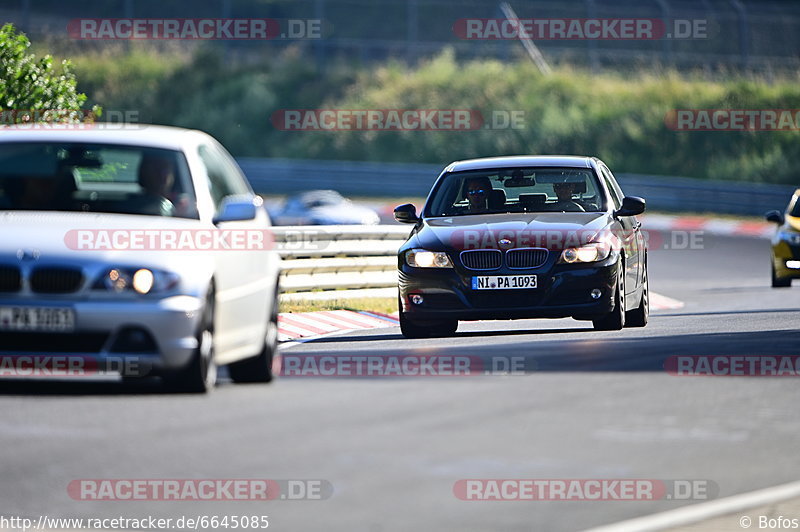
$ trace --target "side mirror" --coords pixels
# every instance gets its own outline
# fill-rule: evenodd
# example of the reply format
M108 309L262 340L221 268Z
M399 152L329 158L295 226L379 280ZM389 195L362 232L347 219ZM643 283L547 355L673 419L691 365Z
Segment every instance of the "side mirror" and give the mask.
M785 222L785 217L780 211L776 210L770 210L765 215L765 219L770 222L780 225L783 225Z
M420 220L416 213L416 207L412 204L404 204L399 206L394 209L394 217L396 221L403 223L416 223Z
M614 215L618 217L623 216L633 216L641 214L645 211L646 203L643 198L634 196L627 196L623 198L621 208L614 212Z
M212 222L216 225L224 222L247 221L255 219L259 208L262 208L263 204L261 197L253 195L231 195L223 199L218 213L214 218Z

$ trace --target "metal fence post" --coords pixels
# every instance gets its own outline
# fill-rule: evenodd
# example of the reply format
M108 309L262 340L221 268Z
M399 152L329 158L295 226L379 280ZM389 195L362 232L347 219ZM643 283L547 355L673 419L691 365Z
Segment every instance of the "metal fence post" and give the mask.
M416 60L416 51L415 44L418 40L419 32L418 23L419 7L418 0L409 0L407 6L407 60L410 65Z
M326 38L323 34L319 39L314 40L313 48L318 71L321 72L325 70L325 66L327 59L327 45ZM314 7L315 17L317 20L324 21L325 13L325 0L315 0Z
M672 44L670 37L671 33L667 33L662 40L662 45L664 60L667 65L673 65ZM671 9L667 0L655 0L661 10L663 23L666 25L671 24Z
M593 39L587 39L588 60L592 74L598 74L600 70L600 64L597 49L598 48L597 41ZM587 14L587 18L592 19L597 18L597 8L595 0L585 0Z
M749 24L747 11L743 3L739 0L729 0L736 11L738 16L739 34L739 45L742 68L749 68Z

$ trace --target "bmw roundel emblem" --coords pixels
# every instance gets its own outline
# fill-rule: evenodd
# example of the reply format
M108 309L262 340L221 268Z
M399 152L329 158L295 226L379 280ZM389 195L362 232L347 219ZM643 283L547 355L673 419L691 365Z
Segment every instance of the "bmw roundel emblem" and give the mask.
M507 238L500 239L498 243L502 245L510 245L512 244L511 240Z

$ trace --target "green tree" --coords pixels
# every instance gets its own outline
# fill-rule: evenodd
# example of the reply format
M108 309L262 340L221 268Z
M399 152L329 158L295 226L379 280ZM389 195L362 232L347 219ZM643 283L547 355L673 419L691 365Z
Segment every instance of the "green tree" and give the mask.
M54 65L53 59L49 54L38 59L26 51L30 46L30 41L23 33L17 33L12 24L6 24L0 30L0 108L3 112L3 123L17 123L35 121L62 122L77 122L84 118L81 108L87 97L76 90L77 81L73 73L70 61L64 59L60 65ZM92 114L99 115L100 109L95 107Z

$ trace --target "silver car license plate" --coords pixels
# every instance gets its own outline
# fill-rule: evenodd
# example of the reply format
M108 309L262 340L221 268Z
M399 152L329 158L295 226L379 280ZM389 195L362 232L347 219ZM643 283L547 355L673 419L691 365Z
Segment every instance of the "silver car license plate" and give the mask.
M72 332L75 328L75 314L73 309L60 307L34 307L2 306L0 310L0 331L47 332Z

